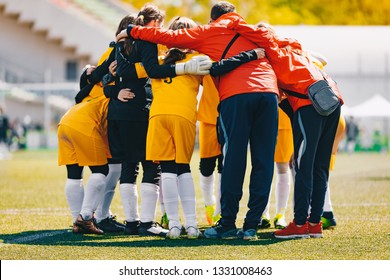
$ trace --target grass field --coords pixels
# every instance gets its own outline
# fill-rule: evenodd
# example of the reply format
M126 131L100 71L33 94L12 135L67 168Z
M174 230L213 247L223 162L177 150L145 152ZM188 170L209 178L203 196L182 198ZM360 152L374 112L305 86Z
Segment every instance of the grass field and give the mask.
M73 235L70 229L71 219L64 195L64 185L66 174L65 167L58 167L56 163L57 157L56 151L22 151L14 153L12 159L0 161L0 259L5 260L138 260L320 260L390 260L390 154L341 154L337 156L336 167L331 173L331 196L338 224L337 229L325 231L324 239L314 239L281 241L272 237L273 228L258 232L259 240L250 242L239 240L211 240L207 239L191 240L168 240L150 237L132 237L106 234L102 236L84 235ZM199 158L196 152L192 162L192 169L196 187L198 222L201 227L205 228L204 208L199 187L198 166ZM246 211L248 181L246 180L237 224L240 228ZM114 198L112 209L120 221L124 220L123 212L118 191ZM291 197L287 213L287 220L292 220ZM272 193L271 208L271 218L274 214L274 196ZM156 217L162 217L159 209Z

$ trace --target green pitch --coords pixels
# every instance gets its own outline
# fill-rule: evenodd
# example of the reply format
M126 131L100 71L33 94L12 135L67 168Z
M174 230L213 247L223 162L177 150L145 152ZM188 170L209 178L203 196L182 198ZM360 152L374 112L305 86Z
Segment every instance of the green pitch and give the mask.
M65 167L58 167L56 163L57 151L23 151L14 153L12 160L0 160L0 260L63 260L72 259L94 260L98 259L121 260L125 259L150 260L190 259L197 260L207 259L220 260L229 259L312 260L390 260L390 154L362 154L358 153L351 155L341 154L337 156L335 170L331 172L331 195L335 214L338 224L336 229L324 231L324 239L314 239L281 241L272 237L273 228L258 231L259 240L251 242L239 240L210 240L206 239L192 240L167 240L155 237L130 237L121 235L107 234L100 236L72 234L70 226L72 222L64 194L64 186L66 175ZM206 222L198 175L199 156L196 152L192 161L192 171L196 186L198 223L203 230L206 226ZM112 210L117 216L119 221L124 221L124 216L118 191L113 199ZM248 180L246 179L244 193L238 218L237 227L241 226L246 209ZM286 219L292 220L292 192ZM273 191L271 203L271 219L275 215ZM85 179L91 173L86 168ZM162 216L158 208L157 221Z

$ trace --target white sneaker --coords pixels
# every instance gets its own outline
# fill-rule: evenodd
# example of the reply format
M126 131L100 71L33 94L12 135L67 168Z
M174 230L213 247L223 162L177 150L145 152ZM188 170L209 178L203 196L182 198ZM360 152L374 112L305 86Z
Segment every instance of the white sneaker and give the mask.
M181 228L175 226L171 228L167 234L167 238L172 239L179 239L181 234Z
M198 228L190 226L186 228L187 235L188 239L197 239L200 235L201 237L201 233Z
M142 236L159 236L164 237L167 235L168 231L168 230L165 229L161 227L162 226L155 222L150 222L142 223L141 221L139 228L139 235Z

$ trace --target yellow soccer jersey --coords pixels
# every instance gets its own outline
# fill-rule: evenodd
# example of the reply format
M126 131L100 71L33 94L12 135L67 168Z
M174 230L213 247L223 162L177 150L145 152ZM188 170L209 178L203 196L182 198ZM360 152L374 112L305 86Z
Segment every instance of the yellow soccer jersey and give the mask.
M274 156L274 161L278 163L288 162L289 161L294 149L293 146L293 139L292 128L290 118L286 115L282 109L278 108L278 114L279 118L278 123L278 133Z
M278 130L292 130L291 122L289 117L287 115L282 109L278 108Z
M150 110L150 118L157 115L166 114L181 116L194 123L196 123L196 117L197 95L202 78L202 76L188 75L183 75L181 76L177 76L171 79L152 79L153 101ZM190 60L195 54L187 54L186 58L179 62L184 62Z
M340 115L339 123L337 128L333 146L332 151L331 159L330 164L330 170L334 170L334 167L339 144L341 141L345 136L346 127L346 123L345 119L343 115Z
M216 125L218 114L217 108L220 101L218 92L212 79L210 75L206 75L208 76L204 76L202 84L203 84L203 90L201 98L199 103L197 115L197 119L201 122L212 124Z
M68 126L82 133L87 136L93 135L93 131L96 129L101 132L102 135L106 135L106 130L107 108L109 99L105 97L101 83L97 83L92 89L89 95L80 103L75 105L68 110L61 119L59 124ZM102 64L109 56L113 48L108 48L104 54L101 57L98 63L98 65Z
M94 98L89 98L89 100L75 105L69 109L61 119L59 124L69 126L78 131L88 136L92 135L94 129L98 129L102 134L106 134L105 130L106 128L107 107L108 103L108 99L104 95Z

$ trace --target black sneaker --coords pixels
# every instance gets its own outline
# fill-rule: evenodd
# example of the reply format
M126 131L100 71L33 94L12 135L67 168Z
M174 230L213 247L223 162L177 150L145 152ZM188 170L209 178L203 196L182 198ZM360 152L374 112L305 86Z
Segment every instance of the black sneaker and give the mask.
M140 221L129 222L125 221L126 224L125 225L124 234L127 235L138 235L139 233L139 229Z
M204 231L203 235L207 238L216 239L236 239L238 238L237 233L237 229L234 225L232 226L224 226L218 221L216 225L210 228L208 228Z
M102 220L97 224L99 228L103 230L105 232L124 232L126 226L123 224L116 221L115 216L111 216L113 217L107 217L107 218Z
M270 219L269 219L264 216L262 216L259 225L258 223L258 228L261 229L265 229L270 227L271 225Z
M142 236L155 236L166 237L166 236L169 231L166 229L165 229L159 224L155 222L150 222L142 223L141 221L139 228L139 235Z

